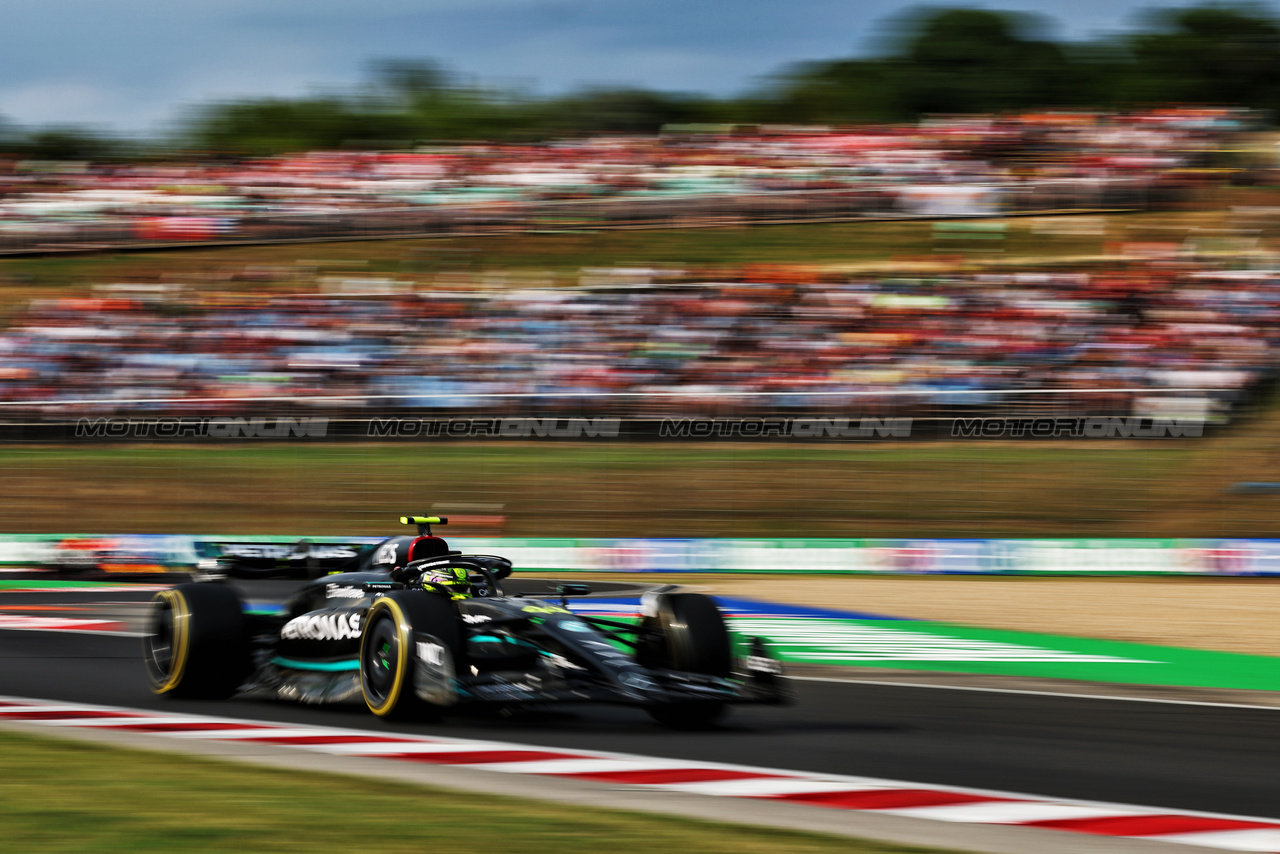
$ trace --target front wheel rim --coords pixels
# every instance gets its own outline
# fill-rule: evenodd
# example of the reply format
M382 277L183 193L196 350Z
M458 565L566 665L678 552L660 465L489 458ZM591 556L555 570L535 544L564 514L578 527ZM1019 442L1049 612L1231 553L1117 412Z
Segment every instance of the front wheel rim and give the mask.
M378 619L372 628L365 645L361 671L365 678L366 689L371 698L378 704L384 702L391 692L396 681L398 664L399 638L392 621L388 618Z
M362 693L370 711L381 717L391 716L407 699L401 695L411 689L410 652L411 629L407 617L400 604L393 599L378 598L368 613L360 648L360 676Z

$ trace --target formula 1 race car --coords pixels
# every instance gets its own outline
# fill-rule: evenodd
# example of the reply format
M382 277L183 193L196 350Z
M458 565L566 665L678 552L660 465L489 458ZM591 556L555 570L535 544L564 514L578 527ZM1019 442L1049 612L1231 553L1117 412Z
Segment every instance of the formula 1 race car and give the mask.
M644 593L639 622L573 614L567 598L591 593L588 584L557 584L559 603L505 594L501 585L513 568L504 557L453 552L429 527L448 522L444 517L408 516L400 522L418 525L418 535L389 538L369 552L362 570L334 574L306 583L287 601L282 615L247 614L235 589L219 583L190 583L158 593L143 654L154 693L179 697L226 698L236 693L314 703L364 702L375 715L396 719L433 717L448 709L568 702L604 702L642 706L660 723L681 729L709 725L732 703L779 703L789 699L781 668L760 638L734 639L712 598L668 586Z
M222 580L229 577L245 579L264 578L295 578L314 579L328 574L356 569L368 564L373 545L357 541L334 543L315 543L304 539L293 543L278 543L219 541L198 541L195 545L198 557L194 574L195 580Z

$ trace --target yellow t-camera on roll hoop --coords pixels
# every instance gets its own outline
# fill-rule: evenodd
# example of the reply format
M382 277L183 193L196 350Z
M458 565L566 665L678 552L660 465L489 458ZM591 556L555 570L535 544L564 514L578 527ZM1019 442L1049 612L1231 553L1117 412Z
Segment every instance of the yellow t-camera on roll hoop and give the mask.
M412 524L418 526L418 534L421 536L431 536L430 526L433 524L444 525L448 524L448 518L441 516L406 515L399 518L401 524L408 525Z

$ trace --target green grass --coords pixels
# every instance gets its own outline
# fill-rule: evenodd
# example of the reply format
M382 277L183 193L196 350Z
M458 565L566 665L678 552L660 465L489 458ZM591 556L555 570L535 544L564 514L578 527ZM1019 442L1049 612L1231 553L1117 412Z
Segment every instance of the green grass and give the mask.
M739 826L427 788L404 783L317 773L300 774L208 760L39 738L0 731L0 851L25 852L303 852L330 851L425 852L546 852L552 854L669 850L755 854L774 852L841 852L849 854L943 854L935 849L910 848L806 833Z

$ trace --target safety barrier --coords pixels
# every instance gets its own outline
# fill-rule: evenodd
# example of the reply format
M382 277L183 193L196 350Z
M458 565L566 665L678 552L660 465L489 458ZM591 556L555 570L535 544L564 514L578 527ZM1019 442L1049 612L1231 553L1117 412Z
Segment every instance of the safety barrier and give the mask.
M585 572L906 574L1121 575L1280 576L1280 540L1270 539L717 539L640 538L621 539L450 537L451 545L464 551L505 555L522 571ZM108 573L131 574L193 568L198 559L230 546L257 551L256 557L287 558L303 544L317 560L340 557L379 542L380 538L290 537L199 535L117 535L53 534L0 536L0 566L11 572L26 566L65 575L109 566Z

